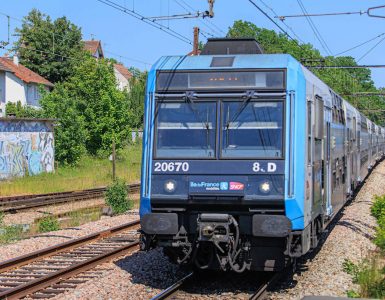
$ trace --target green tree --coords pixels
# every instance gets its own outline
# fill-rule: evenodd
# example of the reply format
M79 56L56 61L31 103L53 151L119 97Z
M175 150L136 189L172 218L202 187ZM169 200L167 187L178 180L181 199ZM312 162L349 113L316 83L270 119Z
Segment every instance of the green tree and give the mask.
M71 95L67 85L64 83L58 83L52 93L45 93L40 101L45 114L50 117L57 119L57 125L55 128L55 157L58 162L69 165L74 165L78 163L86 151L85 144L84 144L87 137L84 118L78 111L75 98Z
M255 38L262 47L265 53L285 53L290 54L299 61L307 65L319 65L323 64L326 66L356 66L357 64L354 58L349 56L337 57L330 56L324 57L320 54L319 50L315 49L311 44L301 44L288 38L285 34L275 32L275 31L257 27L254 23L239 20L234 22L233 26L229 28L227 37L236 38L248 37L249 38ZM358 69L317 69L309 67L309 69L328 85L335 91L340 94L373 121L379 124L385 124L385 117L383 112L385 105L379 96L370 96L364 97L352 96L351 94L362 92L378 92L371 77L371 70L362 68Z
M130 127L133 128L138 129L143 127L144 108L145 88L146 88L147 72L141 73L143 72L137 72L137 76L132 77L130 81L130 90L126 94L126 100L128 103L128 108L131 112Z
M65 82L57 84L52 93L46 93L41 101L43 108L47 115L58 119L61 125L57 129L56 140L57 160L72 164L77 163L85 149L91 155L110 153L113 139L115 140L117 149L122 148L129 137L130 120L133 114L130 112L128 103L123 92L118 91L112 63L107 60L96 60L89 55L85 55L84 59L75 67L73 75Z
M48 16L34 8L23 20L21 28L17 28L15 32L19 35L19 39L14 43L14 51L18 52L22 64L54 83L61 82L67 79L72 74L73 69L81 58L83 53L83 49L82 36L80 28L73 24L65 17L58 18L54 21Z

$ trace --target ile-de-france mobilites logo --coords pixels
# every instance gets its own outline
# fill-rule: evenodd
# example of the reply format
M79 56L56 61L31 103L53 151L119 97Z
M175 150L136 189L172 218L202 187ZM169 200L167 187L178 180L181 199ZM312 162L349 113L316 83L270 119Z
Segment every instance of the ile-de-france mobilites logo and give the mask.
M229 187L228 182L221 182L220 185L220 190L228 190Z

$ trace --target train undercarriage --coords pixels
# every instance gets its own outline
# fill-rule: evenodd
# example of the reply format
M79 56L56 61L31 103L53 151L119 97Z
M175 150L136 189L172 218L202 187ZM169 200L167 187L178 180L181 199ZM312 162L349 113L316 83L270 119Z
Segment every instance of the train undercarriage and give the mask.
M185 215L174 213L152 213L145 216L142 221L142 250L148 250L157 246L163 247L164 252L172 262L202 270L208 269L212 270L233 271L241 273L247 270L258 271L278 271L286 267L289 262L305 253L311 248L316 247L319 235L322 230L322 225L320 221L316 221L303 231L291 232L291 221L284 215L257 214L251 215L233 215L222 213L205 213Z

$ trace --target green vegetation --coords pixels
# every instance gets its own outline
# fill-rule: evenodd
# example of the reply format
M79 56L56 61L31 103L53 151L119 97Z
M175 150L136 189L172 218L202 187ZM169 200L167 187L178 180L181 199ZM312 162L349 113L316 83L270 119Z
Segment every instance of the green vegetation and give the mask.
M147 74L133 68L134 75L130 83L130 89L122 91L118 89L113 66L118 61L111 59L95 59L89 52L84 50L81 29L64 17L54 20L34 8L23 20L21 28L16 29L19 39L15 42L13 50L19 54L21 63L56 84L51 92L41 89L42 97L40 101L42 109L38 111L13 105L7 106L7 114L14 114L25 117L43 117L56 119L58 124L55 128L55 160L63 165L78 165L85 154L101 157L106 157L110 154L113 142L119 150L127 146L130 140L130 130L142 127L143 119L143 109L145 82Z
M95 221L99 220L102 214L101 209L100 207L89 207L87 208L81 209L74 211L69 212L67 215L69 219L68 220L64 220L60 222L62 228L79 226L86 223Z
M238 20L229 29L227 36L234 38L248 37L256 39L262 47L266 53L287 53L306 65L319 65L356 66L357 63L353 57L347 56L340 56L336 57L332 56L323 57L318 50L314 48L311 44L299 44L299 42L291 40L285 35L274 31L258 27L254 24L246 21ZM360 68L362 69L314 69L308 68L327 84L366 115L372 120L381 124L385 124L385 115L380 111L385 109L385 104L379 96L367 96L358 98L354 96L348 96L353 93L362 92L384 92L384 89L377 89L372 81L370 69Z
M56 218L52 216L48 216L39 220L38 225L38 231L42 233L47 232L60 230L60 224L57 218Z
M348 297L353 298L368 298L385 299L385 281L384 277L385 273L385 267L381 255L377 254L365 260L357 265L347 260L345 261L343 266L345 271L352 276L353 282L359 285L359 291L355 291L351 290L347 292Z
M23 229L22 225L16 225L6 226L4 223L4 213L0 211L0 245L9 243L13 241L21 239L23 234Z
M23 194L35 194L75 190L79 190L110 185L112 181L112 163L106 158L101 158L85 155L76 167L70 166L59 167L53 174L45 173L34 176L30 176L22 178L18 178L11 181L4 181L0 182L0 196L5 196ZM141 142L127 147L117 152L116 171L116 176L129 183L139 181L140 175Z
M23 106L19 100L17 103L8 102L5 109L6 113L7 116L12 115L16 117L23 118L38 118L43 116L43 112L40 110L27 106Z
M128 199L128 194L126 186L126 183L122 180L117 179L108 188L106 192L106 204L110 206L114 214L118 214L123 213L130 209L133 205L132 206L132 201Z
M83 55L83 46L81 29L71 22L64 16L53 21L50 17L34 9L23 19L22 27L15 30L19 38L14 45L14 50L19 53L21 63L35 72L39 74L53 83L62 82L72 75L74 67L78 64Z
M355 264L347 260L344 262L343 267L345 271L352 276L353 282L359 285L359 291L348 291L347 295L352 298L372 298L385 299L385 261L384 257L385 245L385 196L380 197L376 196L373 204L371 208L371 213L376 219L378 223L376 231L376 236L374 242L378 247L378 251L373 253L359 264Z

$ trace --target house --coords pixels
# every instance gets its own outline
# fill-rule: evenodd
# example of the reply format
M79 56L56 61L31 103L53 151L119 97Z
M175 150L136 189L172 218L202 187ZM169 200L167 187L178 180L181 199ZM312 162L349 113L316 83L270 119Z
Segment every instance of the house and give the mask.
M23 105L26 105L34 107L39 107L39 101L40 97L39 92L39 86L42 86L49 91L54 85L50 82L41 76L19 63L19 57L15 56L12 58L4 57L0 57L0 117L5 115L5 105L10 102L15 103L19 102Z
M101 41L94 40L91 40L87 41L83 41L84 43L84 50L89 51L94 58L100 59L104 58L103 50L102 48Z
M117 86L119 90L130 89L130 80L133 76L131 72L123 65L118 63L119 64L114 64L114 71L115 77L117 81ZM102 47L101 41L99 40L91 40L87 41L83 41L84 43L84 50L85 50L91 53L91 55L97 59L103 59L104 57L104 53Z
M117 82L119 91L120 90L129 89L130 87L130 79L131 79L133 75L132 74L126 67L121 64L114 64L114 72Z

